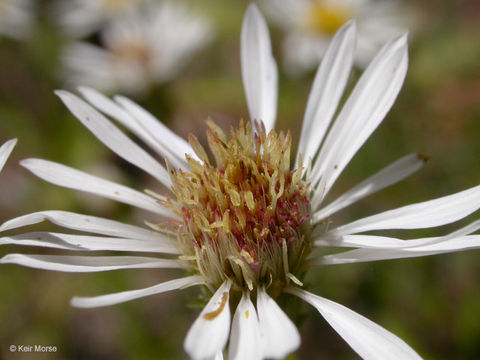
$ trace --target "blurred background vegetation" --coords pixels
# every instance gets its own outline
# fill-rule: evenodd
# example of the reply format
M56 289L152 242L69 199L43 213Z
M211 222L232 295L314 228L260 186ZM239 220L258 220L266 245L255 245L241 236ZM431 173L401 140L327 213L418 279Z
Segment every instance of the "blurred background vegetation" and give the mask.
M420 21L410 43L410 67L404 87L391 112L348 167L332 193L332 198L403 155L415 151L432 157L425 168L405 181L366 199L335 216L333 221L340 223L388 209L453 193L480 184L480 5L479 1L420 0L409 2ZM187 306L197 294L195 289L155 296L112 307L88 310L70 308L69 301L73 295L95 295L150 286L174 275L162 270L142 270L84 274L56 273L3 264L0 270L0 332L1 355L6 359L184 359L182 340L198 311ZM59 55L65 40L46 15L49 2L39 1L35 29L23 42L0 37L0 141L18 136L19 142L0 177L0 221L33 211L59 209L141 223L148 215L132 211L129 207L49 185L37 179L17 164L19 160L30 157L44 158L64 163L140 189L159 187L152 180L115 156L72 116L52 91L63 87L59 72ZM319 268L313 269L308 278L314 292L348 306L403 338L426 359L480 359L480 251L470 251L431 257ZM248 2L243 0L220 1L202 0L195 2L194 7L213 21L216 36L210 45L197 54L173 81L157 87L135 99L183 137L192 132L203 140L206 119L210 117L226 129L248 115L241 80L239 61L239 37L242 18ZM301 329L302 346L292 359L355 359L356 355L315 311L304 305L306 317ZM291 80L280 72L279 129L290 129L297 140L313 74ZM36 344L57 346L57 353L13 354L7 349L10 344ZM435 230L392 232L388 235L411 238L444 234L458 225ZM38 253L56 253L42 249L2 246L0 255L13 252ZM274 50L280 63L281 30L271 27ZM463 222L478 218L478 212Z

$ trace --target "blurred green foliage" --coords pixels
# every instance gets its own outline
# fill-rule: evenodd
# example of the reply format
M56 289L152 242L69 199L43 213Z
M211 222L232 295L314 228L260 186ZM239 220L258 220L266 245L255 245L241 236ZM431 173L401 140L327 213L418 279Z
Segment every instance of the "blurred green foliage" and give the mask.
M340 223L387 209L452 193L480 183L480 40L480 6L478 1L423 0L411 3L421 20L417 30L411 37L410 68L403 90L389 115L347 168L334 190L335 196L406 153L416 151L432 157L425 169L403 182L366 199L335 216L333 220ZM74 295L93 295L145 287L176 275L162 271L142 270L92 274L64 274L3 265L0 270L0 337L1 353L5 359L185 359L182 347L183 338L198 310L185 306L198 296L195 289L143 299L109 308L82 310L69 307L69 299ZM146 176L117 158L80 125L53 94L53 90L62 86L58 56L65 40L47 19L46 2L40 2L40 16L32 37L22 43L0 38L0 132L2 141L18 136L19 143L0 178L0 204L1 220L38 210L62 209L140 223L146 214L133 213L129 207L110 203L43 183L18 165L18 160L29 157L46 158L86 170L99 171L106 177L139 189L159 187ZM480 263L478 250L432 257L312 269L308 279L314 292L350 307L400 336L427 359L480 359ZM216 39L188 65L174 81L154 89L137 100L183 137L191 131L204 140L205 121L209 116L226 129L247 116L239 65L239 32L247 1L225 1L203 0L194 6L210 17L215 25ZM305 306L301 350L290 358L307 359L353 359L356 355L314 310ZM294 140L298 138L301 122L313 74L292 80L281 74L278 124L281 129L291 129ZM58 352L46 354L13 354L7 349L10 344L57 345ZM442 229L391 233L406 238L442 234L455 227L447 226ZM53 251L3 246L0 255L13 252L49 253ZM282 36L278 29L271 28L278 61Z

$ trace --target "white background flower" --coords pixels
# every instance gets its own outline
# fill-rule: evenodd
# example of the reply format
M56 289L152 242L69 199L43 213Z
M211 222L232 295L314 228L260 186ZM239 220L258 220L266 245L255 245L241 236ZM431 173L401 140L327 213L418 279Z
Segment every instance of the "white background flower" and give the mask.
M0 3L0 34L19 40L27 37L30 33L32 29L34 17L34 2L31 0L2 0Z
M103 28L108 21L116 19L125 15L140 4L146 1L140 0L58 0L52 4L52 16L55 22L61 27L64 32L70 36L79 37L88 35Z
M145 6L132 9L124 14L113 19L101 33L101 39L102 47L85 42L76 42L66 46L63 56L63 60L65 67L65 74L68 84L73 85L84 84L108 91L120 90L129 93L136 93L144 91L153 84L161 84L173 79L195 53L206 45L212 36L211 27L205 19L197 15L183 4L179 4L171 2L156 2L144 4Z
M358 25L357 50L355 54L356 64L362 67L366 67L378 50L389 40L405 31L410 30L414 22L413 16L400 2L389 0L375 1L371 0L263 0L264 9L278 25L284 29L286 34L283 46L283 55L285 62L286 70L293 74L299 74L316 68L325 54L333 35L341 25L352 19L356 20Z

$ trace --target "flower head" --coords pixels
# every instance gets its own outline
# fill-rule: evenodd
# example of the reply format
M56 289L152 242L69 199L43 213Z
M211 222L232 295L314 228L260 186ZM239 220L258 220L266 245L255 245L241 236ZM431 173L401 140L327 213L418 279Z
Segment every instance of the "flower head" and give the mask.
M193 14L184 6L171 2L147 2L144 6L132 7L121 16L114 17L101 32L100 36L103 47L84 42L75 42L69 45L64 52L63 59L65 66L65 75L68 83L74 85L81 83L105 90L120 90L131 93L136 93L144 91L151 85L164 83L172 79L188 61L194 53L206 45L211 38L212 34L210 26L206 20ZM107 2L117 2L111 0Z
M93 297L74 297L72 306L87 308L112 305L146 296L196 285L205 285L212 295L188 332L183 345L193 359L221 358L226 344L230 359L281 358L296 350L300 343L299 331L275 300L282 293L292 294L311 304L360 356L369 359L417 359L419 355L398 337L344 306L308 292L302 282L304 274L312 266L429 255L480 247L480 237L471 234L480 227L477 222L443 237L403 240L371 235L358 235L371 230L427 228L454 222L480 209L480 186L453 195L384 212L341 226L325 226L335 213L356 201L403 179L422 167L425 158L416 154L407 155L364 181L328 205L323 205L325 197L348 162L384 118L401 88L407 69L407 47L405 34L388 42L370 64L341 109L336 112L354 60L356 27L353 22L344 25L335 36L317 73L307 106L297 154L291 167L291 134L274 131L277 97L277 74L266 23L256 7L252 4L247 11L242 30L242 72L251 120L250 125L242 122L227 135L212 121L207 122L208 146L213 158L192 134L187 142L172 132L150 114L127 98L117 97L112 100L91 89L79 88L88 103L67 91L56 92L73 114L107 146L124 159L145 171L172 191L164 194L149 191L145 194L62 165L39 159L26 159L21 164L43 179L58 185L96 194L150 211L155 219L147 222L149 229L91 216L59 211L43 211L8 220L0 229L7 230L48 220L60 226L96 235L77 235L58 233L30 233L1 238L1 243L87 251L105 250L147 252L161 254L155 257L113 256L61 256L8 254L0 262L58 271L89 272L133 268L172 268L186 271L186 276L141 289ZM136 144L94 107L124 126L166 160L165 167ZM325 256L310 251L324 246L356 249ZM231 307L235 308L232 322Z
M34 2L31 0L2 0L0 3L0 34L4 35L17 40L23 39L29 35L32 29Z
M231 139L227 141L225 133L210 121L207 134L210 149L215 159L215 165L211 164L204 150L192 134L189 141L201 161L187 158L191 170L187 172L170 168L172 188L176 201L169 201L172 210L183 220L177 223L178 241L183 253L196 259L197 270L212 288L218 288L227 278L232 280L234 289L249 291L267 285L279 293L302 265L311 248L310 234L311 230L310 218L309 189L306 181L302 180L302 169L290 170L290 153L291 139L289 134L278 134L273 130L267 135L261 125L257 123L257 132L253 133L250 124L240 123L238 130L232 130Z
M345 24L352 19L356 19L358 24L358 34L357 51L354 57L358 66L366 67L378 50L390 39L401 34L412 23L411 18L398 2L390 0L375 1L369 0L286 0L262 0L262 4L273 20L287 31L283 50L286 68L291 74L296 74L316 68L325 54L333 35Z
M86 36L103 28L108 21L116 19L125 15L130 11L139 6L142 2L145 3L145 0L59 0L54 4L52 14L56 23L69 35L75 37Z

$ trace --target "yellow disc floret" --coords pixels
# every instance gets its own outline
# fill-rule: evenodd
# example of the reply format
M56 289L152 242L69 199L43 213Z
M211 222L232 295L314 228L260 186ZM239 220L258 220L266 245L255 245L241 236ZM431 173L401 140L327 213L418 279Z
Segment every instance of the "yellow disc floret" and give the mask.
M133 3L134 3L138 0L103 0L103 4L104 8L108 11L114 12L117 11L124 10Z
M347 5L331 1L322 0L314 2L305 15L306 19L305 23L308 30L318 33L325 33L333 35L343 24L353 17L352 10Z
M152 60L154 56L148 44L139 38L137 42L133 39L129 39L126 41L119 42L113 45L115 46L110 46L110 50L115 56L119 61L129 62L133 64L138 64L148 69Z
M187 156L190 172L169 168L176 200L169 200L168 205L184 220L176 226L184 258L194 260L196 268L214 289L228 278L234 281L234 288L251 290L259 284L279 288L292 280L297 282L303 260L310 251L310 207L308 199L309 186L302 178L302 168L290 171L290 155L291 139L290 134L271 132L267 135L261 124L257 126L256 132L252 131L250 124L240 123L239 129L231 131L231 138L228 142L222 130L209 120L207 134L209 147L215 160L215 166L210 162L205 150L194 136L190 134L189 141L201 162Z

